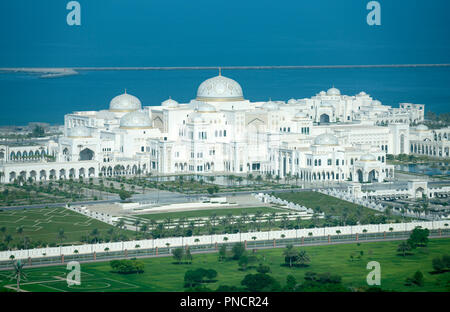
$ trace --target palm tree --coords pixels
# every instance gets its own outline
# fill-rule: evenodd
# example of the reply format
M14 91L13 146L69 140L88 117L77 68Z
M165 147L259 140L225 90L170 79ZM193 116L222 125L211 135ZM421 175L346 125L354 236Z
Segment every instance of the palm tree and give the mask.
M297 263L298 263L302 266L304 266L308 263L310 262L310 258L307 254L306 251L302 250L298 252Z
M122 229L125 225L125 223L123 219L120 219L116 224L116 226L120 229Z
M23 237L21 238L24 239L23 234L24 236L24 230L23 226L20 226L16 228L17 235L18 234ZM24 244L25 246L25 242L24 240Z
M281 179L282 178L278 175L276 175L275 179L277 182L278 184L279 182Z
M137 236L138 227L140 224L141 223L139 219L136 219L133 223L134 227L135 225L135 231Z
M297 251L294 249L292 244L290 244L286 246L286 248L283 252L284 257L289 259L289 267L292 267L292 263L294 259L295 260L297 256Z
M299 216L296 217L296 223L298 229L300 227L301 217Z
M1 226L3 227L0 227L0 232L2 232L2 234L4 237L7 229L5 226Z
M256 180L258 183L259 185L263 180L263 179L261 175L258 175L256 178Z
M410 249L411 251L411 246L406 242L402 242L402 243L398 245L398 247L397 251L401 252L404 255L402 256L406 256L406 254Z
M98 229L96 228L94 228L91 232L91 236L95 237L94 238L94 242L97 243L98 241L98 237L100 233Z
M249 181L253 181L254 175L253 177L253 173L252 175L251 173L247 175L247 180Z
M61 246L64 239L65 238L66 238L64 231L63 227L62 229L61 227L58 231L57 236L60 241L60 244Z
M149 228L147 224L143 224L140 229L141 233L142 231L145 237L147 232L148 232Z
M6 244L7 248L8 247L10 242L13 241L13 237L9 234L7 234L6 236L5 234L4 240Z
M214 213L213 214L209 216L209 220L210 220L213 227L216 226L217 216L217 215L218 214Z
M275 213L271 213L267 218L269 227L269 231L271 230L271 226L273 226L275 219L276 215Z
M8 277L11 279L15 279L17 282L17 287L16 291L19 292L20 290L20 283L21 279L26 280L27 280L27 275L23 272L24 263L22 263L20 259L16 261L13 261L13 273Z

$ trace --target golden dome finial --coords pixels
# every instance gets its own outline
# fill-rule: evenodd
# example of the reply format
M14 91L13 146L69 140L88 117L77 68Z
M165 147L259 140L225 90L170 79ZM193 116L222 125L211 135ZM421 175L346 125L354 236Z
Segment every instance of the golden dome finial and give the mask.
M219 76L221 76L221 67L218 67L219 72Z

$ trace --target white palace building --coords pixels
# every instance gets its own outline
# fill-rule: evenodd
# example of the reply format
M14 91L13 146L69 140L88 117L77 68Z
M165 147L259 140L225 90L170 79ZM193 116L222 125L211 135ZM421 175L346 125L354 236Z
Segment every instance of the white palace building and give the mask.
M381 182L394 176L393 166L386 164L386 154L420 153L426 148L414 143L423 138L429 140L434 138L430 131L422 126L410 127L421 123L424 119L424 105L402 103L397 109L384 105L364 92L351 96L343 95L334 87L308 98L283 101L252 102L246 98L239 83L220 74L204 81L198 88L196 98L187 103L180 103L170 98L156 106L143 106L138 98L126 92L113 98L107 109L98 111L80 111L65 115L64 134L56 141L49 141L39 146L0 146L0 180L5 183L19 179L47 180L52 179L144 174L151 172L155 174L211 173L224 174L270 174L281 177L298 175L300 181L332 181ZM447 149L436 153L448 157L448 138Z

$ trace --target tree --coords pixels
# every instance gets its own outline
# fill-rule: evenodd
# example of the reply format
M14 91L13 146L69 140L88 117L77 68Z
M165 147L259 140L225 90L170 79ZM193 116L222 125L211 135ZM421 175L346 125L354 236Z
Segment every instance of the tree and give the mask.
M114 272L121 274L143 273L144 271L144 263L140 261L133 259L134 260L125 259L123 260L114 260L110 261L110 265Z
M191 253L189 246L187 249L186 247L185 255L185 259L190 263L192 263L193 257Z
M4 238L4 240L6 244L7 248L8 247L10 242L13 241L13 237L9 234L6 234Z
M417 227L411 232L410 237L407 241L410 246L414 249L419 246L426 246L428 242L429 230L427 229L423 229L419 227Z
M440 273L444 272L449 269L450 269L450 257L449 255L445 255L441 258L437 257L432 260L432 265L435 272Z
M172 252L174 259L179 263L177 264L181 264L181 262L184 256L184 249L180 247L180 248L173 249Z
M7 230L8 229L4 226L0 227L0 232L1 232L4 237L5 235L5 234Z
M297 282L294 276L292 275L288 275L286 278L286 290L289 291L293 291L295 288L297 284Z
M442 260L441 258L437 257L432 259L432 263L433 269L437 272L442 272L446 269L446 265L445 264Z
M256 270L257 270L258 273L264 274L271 273L271 270L269 266L265 265L264 265L260 263Z
M116 224L116 226L120 229L122 229L125 225L125 223L123 219L120 219Z
M199 268L200 269L186 271L184 277L185 287L193 287L199 284L206 282L212 282L215 277L217 277L217 273L215 270L211 269L207 269ZM207 278L207 280L204 279Z
M247 274L241 282L241 286L242 285L248 288L246 289L251 292L274 291L276 291L280 289L280 285L279 284L274 278L269 275L265 274L258 273L256 274Z
M239 258L238 264L239 266L242 270L246 270L249 263L249 258L245 254L243 255Z
M119 196L122 201L126 201L127 199L131 198L131 193L124 190L120 190L119 192Z
M397 251L402 253L404 257L405 255L406 257L407 252L411 250L411 245L406 242L402 242L402 243L398 245Z
M219 249L219 261L222 261L226 259L226 254L227 252L226 245L221 245L221 247Z
M139 219L135 219L137 220L134 220L133 224L135 227L135 231L137 236L138 229L138 225L139 226L141 222Z
M18 235L19 233L20 237L21 235L24 242L24 247L25 245L24 232L24 228L23 226L18 226L20 227L17 227L16 231Z
M297 251L294 249L292 244L290 244L286 246L286 248L283 252L283 254L285 258L285 263L289 264L289 267L292 267L293 263L297 260Z
M311 261L309 256L307 255L306 251L302 250L300 251L299 252L296 261L300 266L307 266L310 261Z
M423 286L424 284L424 280L423 273L419 270L415 272L415 273L412 277L408 277L405 284L408 286L415 284L415 285L419 286Z
M63 240L66 238L65 233L63 228L60 228L58 231L57 236L60 242L60 245L62 245Z
M21 279L25 280L27 279L27 275L23 272L24 263L21 262L21 260L18 260L14 261L13 259L13 273L8 277L11 279L15 279L17 282L17 287L16 291L19 292L20 288L20 283Z
M100 235L100 233L98 229L96 228L95 228L91 231L90 235L93 236L95 244L96 243L98 242L98 238Z
M235 260L237 260L241 258L245 253L246 252L245 247L243 243L236 243L232 248L232 254L233 254L232 258Z

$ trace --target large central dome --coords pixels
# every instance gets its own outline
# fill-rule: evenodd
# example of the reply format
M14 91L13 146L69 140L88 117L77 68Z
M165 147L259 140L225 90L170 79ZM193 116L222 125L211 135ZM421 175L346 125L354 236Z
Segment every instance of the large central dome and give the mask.
M111 100L109 110L113 112L129 112L139 110L141 109L141 104L140 100L136 97L125 92L124 94L119 95L115 97Z
M244 100L243 96L243 92L241 86L234 80L220 75L215 77L208 79L201 83L198 89L197 94L197 100L204 101L239 101Z

